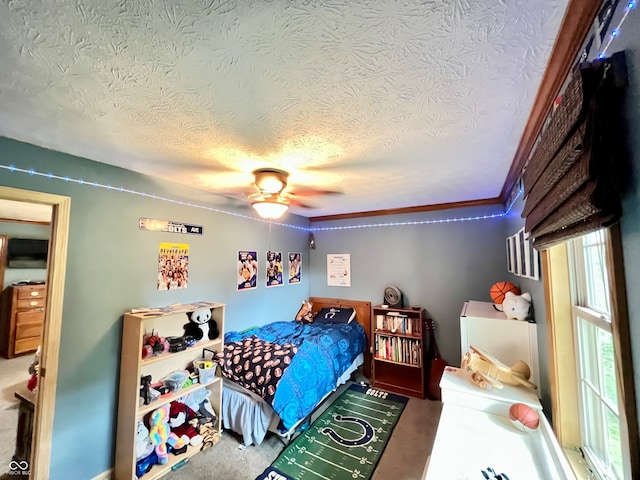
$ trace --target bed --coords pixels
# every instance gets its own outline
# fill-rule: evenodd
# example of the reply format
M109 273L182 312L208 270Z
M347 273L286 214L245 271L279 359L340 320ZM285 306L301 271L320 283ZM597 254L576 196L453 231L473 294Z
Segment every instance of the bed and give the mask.
M308 300L312 305L313 312L318 313L311 324L297 322L293 319L269 324L241 332L228 332L225 336L225 349L216 357L224 379L223 389L222 416L224 427L242 435L244 446L261 444L268 431L275 433L286 444L299 428L333 391L351 378L352 373L362 366L362 373L366 378L370 378L371 356L369 351L371 306L370 302L318 297L312 297ZM323 315L331 310L344 312L353 309L355 315L350 323L332 323L332 315Z

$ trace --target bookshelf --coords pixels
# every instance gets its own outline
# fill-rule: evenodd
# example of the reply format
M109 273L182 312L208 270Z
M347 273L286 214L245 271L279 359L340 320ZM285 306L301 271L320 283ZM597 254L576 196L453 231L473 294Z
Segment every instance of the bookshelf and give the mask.
M222 380L219 374L206 384L196 383L173 392L163 394L156 400L146 405L140 401L140 378L144 375L151 375L154 381L160 380L170 372L187 368L196 360L203 358L204 349L217 351L221 351L223 347L225 304L210 302L198 302L191 304L177 304L162 308L136 309L124 314L123 331L115 463L115 478L129 479L136 478L136 435L138 421L142 421L148 426L148 417L154 410L196 390L206 389L211 392L209 399L217 417L214 428L219 437L222 428L221 421ZM216 321L219 331L218 337L211 340L205 337L193 346L177 352L169 352L142 359L142 348L144 335L154 331L163 336L182 336L184 332L183 325L189 322L188 313L207 307L212 310L212 318ZM162 465L155 464L150 471L141 476L141 480L155 480L170 472L185 459L197 454L204 446L188 446L186 452L179 455L169 454L169 462Z
M386 308L379 305L372 308L372 322L373 340L372 344L373 362L373 383L374 387L401 394L421 398L425 398L425 323L424 310L420 308Z

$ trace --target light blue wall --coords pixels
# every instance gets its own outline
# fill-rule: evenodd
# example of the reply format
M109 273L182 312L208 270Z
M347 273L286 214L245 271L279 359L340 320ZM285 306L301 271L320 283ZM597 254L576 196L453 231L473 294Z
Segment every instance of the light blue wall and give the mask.
M106 471L113 466L122 314L131 307L158 306L202 300L220 301L227 304L226 329L239 329L276 320L293 318L301 301L309 296L309 269L303 269L302 284L265 289L263 267L258 290L236 292L236 266L237 250L257 250L262 262L267 249L302 252L305 262L308 257L308 219L288 214L283 221L302 228L291 228L273 225L270 241L268 223L125 193L1 169L0 185L63 195L71 197L71 209L68 250L50 479L88 479ZM0 137L0 164L93 181L225 210L255 218L249 209L231 206L228 199L155 179L125 170L43 149ZM186 290L156 291L157 262L159 242L180 242L190 244L189 286ZM138 217L145 217L177 221L204 226L204 236L182 235L138 230Z
M44 225L26 223L8 222L0 222L0 235L5 235L9 237L21 238L48 239L50 234L50 226ZM19 268L7 268L5 271L3 289L15 282L24 281L35 281L46 280L46 269L37 269L31 268L27 269Z
M315 231L316 249L311 251L311 290L313 295L368 300L375 305L383 303L384 286L395 285L404 293L406 305L422 305L436 325L436 335L442 356L451 364L459 365L461 356L459 318L464 302L468 300L490 301L489 290L492 284L506 277L505 248L505 223L503 218L486 219L457 222L403 225ZM364 226L380 224L439 221L454 218L476 217L500 213L503 209L497 206L445 210L425 213L327 222L313 222L312 228L346 227L356 225ZM350 287L327 286L326 254L350 253L352 278Z
M625 104L627 109L626 114L626 131L628 140L629 160L632 170L626 177L629 181L629 185L623 196L623 215L621 221L621 226L624 258L631 339L636 401L640 427L640 295L637 294L640 283L640 11L636 8L628 17L624 24L621 35L615 41L615 51L624 50L626 54L629 82Z
M519 287L522 293L529 292L532 297L532 314L537 326L538 355L539 359L540 375L540 396L546 416L551 420L551 400L549 370L549 354L547 336L547 324L544 293L544 288L541 280L534 280L507 273L505 279L511 282ZM507 236L515 235L524 226L524 219L520 216L525 203L520 195L511 209L510 213L506 218L507 222Z

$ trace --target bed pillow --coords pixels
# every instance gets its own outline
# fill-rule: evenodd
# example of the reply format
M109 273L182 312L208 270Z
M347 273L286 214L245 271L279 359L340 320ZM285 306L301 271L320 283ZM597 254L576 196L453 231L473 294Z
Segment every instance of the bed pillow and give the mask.
M314 320L315 323L333 324L349 324L355 317L356 312L354 308L323 308L315 315Z
M295 317L295 321L303 323L313 323L315 315L312 310L312 304L306 300L302 302L302 305Z

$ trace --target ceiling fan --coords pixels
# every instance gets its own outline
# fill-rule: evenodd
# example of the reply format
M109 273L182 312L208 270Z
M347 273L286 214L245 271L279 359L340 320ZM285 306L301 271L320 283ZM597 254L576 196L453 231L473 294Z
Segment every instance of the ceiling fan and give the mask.
M249 195L252 207L256 210L261 217L268 219L275 219L279 218L288 210L290 201L283 193L287 185L288 173L277 169L264 168L253 171L254 178L254 185L260 192Z
M279 169L271 168L262 168L253 171L254 179L254 186L257 188L258 192L248 196L252 206L258 213L262 217L268 219L275 219L279 218L288 210L289 206L297 206L303 208L312 208L311 206L300 201L296 196L313 195L332 194L341 193L336 191L318 190L305 190L293 192L284 192L287 186L288 172Z

